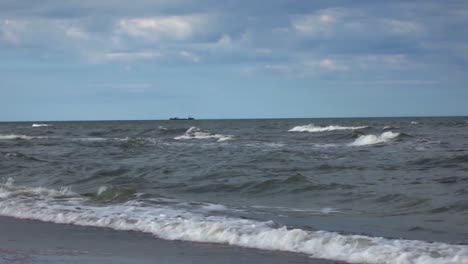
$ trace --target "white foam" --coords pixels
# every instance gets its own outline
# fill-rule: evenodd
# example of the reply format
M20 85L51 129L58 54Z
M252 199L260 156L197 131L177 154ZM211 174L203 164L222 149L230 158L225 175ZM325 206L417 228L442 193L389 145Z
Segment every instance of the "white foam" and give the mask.
M31 188L14 186L14 181L11 177L6 180L6 182L0 185L0 198L2 199L20 197L23 195L30 196L35 196L40 199L41 198L49 198L67 196L76 196L75 192L72 192L70 186L64 186L59 190L49 189L41 187L37 187ZM30 199L32 197L26 197Z
M339 130L357 130L367 128L368 126L347 127L343 126L339 126L333 125L324 127L320 126L316 126L313 124L307 124L309 125L297 126L296 126L287 131L292 132L323 132Z
M0 134L0 140L7 140L16 139L29 140L34 139L47 138L43 136L36 136L36 137L24 135L10 134L6 135L4 134Z
M53 125L47 124L38 124L34 123L33 125L32 123L32 127L48 127Z
M411 120L410 124L416 125L420 123L416 121L412 121Z
M314 143L313 146L317 148L324 149L332 148L340 146L339 144L327 143L319 144L321 143Z
M203 209L207 211L226 211L229 209L226 206L218 204L206 204L202 206L202 210Z
M88 137L84 138L74 138L71 140L76 141L84 141L95 142L104 141L108 140L108 138L96 137Z
M377 144L387 142L397 137L401 134L397 132L387 131L378 136L376 135L364 135L360 136L353 142L348 145L352 146L360 146Z
M118 230L129 230L150 233L160 238L171 240L182 240L215 243L222 243L244 247L304 253L319 258L356 263L407 264L468 264L468 245L454 245L443 243L431 243L414 240L390 239L358 235L346 235L324 231L309 231L276 226L272 221L263 222L252 220L221 216L212 216L166 207L156 207L142 202L132 201L116 205L92 206L86 198L79 197L64 199L60 192L50 190L37 193L37 188L28 189L2 184L0 188L0 194L16 193L14 195L0 196L0 215L28 219L33 219L57 223L110 228ZM26 193L19 193L19 189Z
M208 131L204 131L196 127L191 127L184 133L185 134L174 138L176 140L180 140L201 139L217 139L217 142L221 142L234 139L235 138L231 135L225 135L212 133Z
M100 186L97 192L97 194L98 196L105 192L108 188L107 186Z
M340 213L342 212L338 209L329 207L320 208L316 209L312 208L296 208L286 207L256 206L250 206L253 208L263 209L267 209L271 210L272 209L276 211L285 212L299 212L304 213L321 215L326 214L331 214Z

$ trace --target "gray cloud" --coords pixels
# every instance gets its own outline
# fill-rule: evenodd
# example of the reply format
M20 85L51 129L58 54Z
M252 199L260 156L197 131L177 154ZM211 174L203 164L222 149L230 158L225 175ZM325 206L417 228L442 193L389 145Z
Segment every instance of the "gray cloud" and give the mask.
M45 53L52 52L74 57L78 56L91 63L125 63L152 60L156 63L172 65L228 64L237 65L242 69L287 74L293 76L324 76L330 72L343 76L352 76L352 72L375 71L392 71L396 73L441 67L466 68L468 57L468 34L465 29L468 18L468 4L454 1L426 1L422 2L394 1L385 2L377 1L300 1L272 0L267 3L263 1L207 1L169 0L160 1L144 0L135 3L128 1L98 1L84 0L79 2L59 1L23 1L5 0L0 3L0 46L13 50L32 47Z

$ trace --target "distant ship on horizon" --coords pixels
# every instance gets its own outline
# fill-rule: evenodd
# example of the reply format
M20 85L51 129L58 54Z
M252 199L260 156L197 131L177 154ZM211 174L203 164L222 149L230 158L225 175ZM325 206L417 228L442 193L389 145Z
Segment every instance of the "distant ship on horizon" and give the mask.
M171 120L195 120L195 118L189 116L189 117L185 118L173 117L168 119Z

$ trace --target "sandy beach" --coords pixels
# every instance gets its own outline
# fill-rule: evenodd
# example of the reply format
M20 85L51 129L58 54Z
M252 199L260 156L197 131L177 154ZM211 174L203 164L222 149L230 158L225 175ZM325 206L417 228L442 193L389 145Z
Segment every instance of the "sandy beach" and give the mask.
M266 263L270 264L289 263L306 263L321 264L342 263L337 262L314 259L306 255L243 248L226 245L163 240L145 233L118 231L108 229L57 224L30 220L17 219L6 217L0 217L0 263L94 263L177 263L181 264L188 263Z

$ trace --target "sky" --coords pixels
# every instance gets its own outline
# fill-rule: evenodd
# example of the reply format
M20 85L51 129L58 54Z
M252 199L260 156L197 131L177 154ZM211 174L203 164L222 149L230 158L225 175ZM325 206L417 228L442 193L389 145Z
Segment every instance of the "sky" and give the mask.
M76 1L54 0L0 0L0 121L166 119L174 116L185 117L189 115L199 119L251 118L417 116L468 115L468 1L395 1L249 0L132 0L84 0Z

